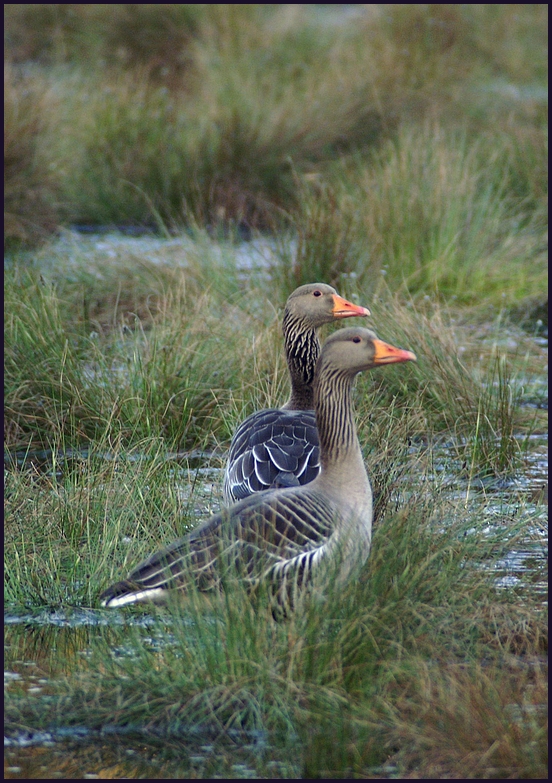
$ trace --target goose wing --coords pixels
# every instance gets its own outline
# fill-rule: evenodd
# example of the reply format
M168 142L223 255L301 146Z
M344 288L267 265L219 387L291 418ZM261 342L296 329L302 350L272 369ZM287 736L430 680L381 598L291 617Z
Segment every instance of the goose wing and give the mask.
M249 496L254 493L275 487L303 485L313 480L320 472L319 444L314 411L298 411L271 409L255 413L241 423L231 443L224 481L224 502L231 503Z
M300 586L308 577L312 568L324 555L324 548L335 527L337 509L322 496L302 488L285 490L273 490L247 498L234 506L213 516L185 537L151 555L133 570L127 579L108 588L101 597L103 604L115 606L133 602L137 597L155 593L161 594L170 589L186 589L193 581L199 590L210 590L218 587L228 568L236 569L248 585L253 586L263 579L271 580L279 586L284 582Z

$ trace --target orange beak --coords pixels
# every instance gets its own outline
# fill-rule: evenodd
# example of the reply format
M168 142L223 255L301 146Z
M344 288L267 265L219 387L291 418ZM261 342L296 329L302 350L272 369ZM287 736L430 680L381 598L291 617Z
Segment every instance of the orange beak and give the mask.
M370 311L366 308L352 303L336 294L333 295L334 306L332 312L335 318L343 318L355 316L364 317L371 315Z
M373 342L375 347L374 364L381 365L417 360L416 355L410 351L397 348L378 339L374 339Z

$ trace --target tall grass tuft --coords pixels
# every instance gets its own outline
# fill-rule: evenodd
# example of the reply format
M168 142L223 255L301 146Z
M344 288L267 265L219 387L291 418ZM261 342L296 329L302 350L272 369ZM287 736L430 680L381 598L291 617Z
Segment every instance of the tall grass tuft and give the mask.
M527 298L543 299L546 295L545 226L541 219L546 198L537 184L521 181L517 171L520 165L510 140L501 138L491 147L488 141L470 138L465 132L445 130L441 125L428 123L423 126L404 126L397 135L368 156L356 155L343 159L330 173L298 178L299 207L292 214L298 242L282 244L272 274L286 288L314 278L326 279L340 287L356 286L376 295L383 280L394 291L414 296L425 295L463 305L484 301L509 307Z
M215 5L12 6L7 9L7 48L18 63L30 58L39 62L38 73L57 95L56 111L40 133L42 149L53 152L64 220L88 223L142 222L180 226L194 223L272 229L301 222L304 176L330 175L334 161L355 151L364 154L401 131L403 148L409 135L433 123L449 131L466 127L480 149L485 136L491 139L484 152L484 176L497 161L494 140L499 135L501 146L516 138L520 149L513 152L509 183L537 197L542 230L542 144L532 142L544 129L541 46L528 50L531 35L539 39L545 8L536 6L518 11L507 5L489 12L470 6L365 7L343 24L325 24L325 10L297 6ZM414 227L421 214L432 237L422 236L420 263L431 277L436 252L444 255L448 276L457 245L461 245L458 262L472 274L476 264L463 258L477 234L477 221L493 223L498 214L492 195L499 189L504 167L498 164L487 195L480 175L473 183L473 158L460 138L459 154L432 152L432 140L416 139L417 153L406 152L406 161L371 163L388 169L379 176L404 189L404 163L416 189L425 165L438 187L416 194L408 204L398 191L393 198L400 212L382 216L378 230L385 236L397 217L408 238L409 222L402 209L411 207ZM460 187L459 199L470 199L457 170L466 164L468 188L480 191L475 203L462 205L453 197L450 210L438 200ZM385 204L384 185L368 177L363 185ZM445 220L438 238L422 206L435 218ZM519 95L508 88L517 71L523 72ZM413 285L427 284L416 265L405 271L416 274ZM466 231L464 214L473 206L473 226ZM483 42L495 39L501 43L491 50ZM520 38L515 47L511 31L518 30ZM493 246L495 227L491 225L489 248ZM397 265L408 260L398 252Z
M220 422L230 390L238 388L239 369L245 357L233 349L247 315L245 310L208 293L200 295L192 285L187 289L183 272L168 271L163 280L163 272L146 268L141 278L142 294L134 288L135 278L130 277L131 288L112 289L112 294L96 302L98 309L95 313L79 285L68 286L67 299L52 283L45 283L37 272L17 270L8 275L5 305L5 400L7 445L13 448L64 443L65 447L82 445L105 437L130 444L152 437L164 437L169 447L206 446ZM155 329L147 329L153 319L156 323Z
M108 63L130 70L136 68L144 70L155 80L169 86L179 86L185 79L186 69L190 66L189 44L198 31L199 22L204 13L202 5L190 4L116 4L105 8L102 23L101 39L103 50L101 54Z
M501 321L497 325L495 339L485 342L471 329L463 329L459 321L438 306L425 307L390 296L381 289L383 295L370 303L378 335L393 344L414 349L419 360L405 373L389 367L384 373L373 372L368 379L359 379L358 408L363 436L367 443L377 444L376 451L389 448L399 454L409 439L424 442L435 437L445 438L470 476L511 475L519 468L523 447L518 435L532 433L545 421L537 412L520 406L524 386L529 377L526 359L500 349Z
M232 264L231 248L220 255L207 241L187 244L185 266L139 259L132 251L123 251L105 267L101 250L70 252L72 268L61 252L43 279L37 271L7 270L5 301L6 372L5 382L6 444L11 448L57 444L76 447L106 437L131 445L150 437L163 437L169 449L224 444L240 421L253 410L281 405L288 393L287 372L283 355L279 309L286 297L277 282L252 277L245 288ZM535 354L533 371L521 354L525 342L520 342L519 356L500 348L501 324L496 323L496 337L483 343L475 331L450 315L444 307L392 297L382 283L375 298L364 292L358 277L342 275L337 289L370 305L379 337L392 343L415 350L419 361L405 370L390 368L359 381L358 408L362 438L376 451L401 453L409 437L430 440L436 435L448 437L471 475L510 473L524 450L517 433L530 433L539 423L538 411L520 407L524 386L543 358Z
M52 286L44 282L40 275L22 271L15 273L6 288L5 311L5 405L7 445L27 445L37 431L53 438L66 436L69 443L77 430L82 436L88 429L83 421L86 408L83 404L82 389L83 360L85 355L84 340L77 334L66 331L62 314L63 307Z
M448 777L452 769L462 769L467 778L528 779L540 778L547 754L543 741L546 723L544 701L546 691L545 670L538 661L532 666L485 664L476 661L466 665L451 663L442 667L419 663L416 680L405 683L404 693L388 712L395 744L401 747L398 757L404 766L409 769L424 768L430 778Z
M142 438L135 450L122 447L113 436L107 436L88 451L60 454L55 452L41 465L31 459L24 468L11 474L7 486L11 510L6 525L6 541L9 553L7 562L6 599L11 605L35 606L92 606L96 599L99 585L105 580L105 569L111 570L115 561L123 567L140 552L146 555L147 546L181 536L193 525L188 518L192 503L184 491L178 491L177 477L181 476L181 484L194 486L194 471L188 476L187 460L167 459L164 441L154 438ZM199 492L194 503L201 502ZM210 495L204 502L211 502Z
M65 179L66 218L78 223L116 224L121 223L148 224L163 229L175 219L182 218L183 198L188 181L187 161L190 153L186 122L177 105L164 88L157 85L144 73L130 75L123 72L106 79L102 75L74 76L66 88L74 93L74 101L65 106L59 121L68 131L56 144L61 159L72 158L76 163L70 178Z
M148 73L169 83L180 74L186 64L186 47L191 37L196 33L201 7L191 4L114 4L110 5L44 4L9 5L5 6L5 44L14 62L19 63L30 61L38 62L45 66L68 64L76 65L91 64L97 68L107 65L128 69L136 67L146 68Z
M105 6L66 4L7 4L4 9L5 28L4 32L6 48L15 63L37 62L43 64L59 64L72 60L89 57L93 59L98 56L97 26L98 10Z
M354 204L350 203L340 183L330 183L317 175L297 177L297 189L298 205L291 220L295 230L292 236L285 232L281 240L271 270L271 275L284 292L313 280L325 280L340 290L350 286L350 278L355 285L358 278L362 284L365 279L363 263L365 250L360 247L358 214Z

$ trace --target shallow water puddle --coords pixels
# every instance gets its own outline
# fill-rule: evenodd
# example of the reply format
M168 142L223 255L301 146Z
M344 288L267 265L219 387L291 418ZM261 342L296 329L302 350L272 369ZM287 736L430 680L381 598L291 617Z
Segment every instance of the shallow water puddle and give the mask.
M298 777L298 770L285 759L280 759L261 732L229 731L222 737L192 726L174 736L161 735L140 726L89 728L81 726L31 731L21 723L8 722L5 738L5 777L9 779L50 778L211 778ZM144 612L125 613L74 609L5 615L5 659L4 688L11 696L23 698L30 713L47 706L50 694L66 688L76 673L91 664L91 648L100 635L114 657L136 655L136 649L124 643L129 628L139 629L141 644L154 650L171 644L172 636L166 628L171 618L163 618L163 629L159 629L159 620Z
M507 555L491 564L477 565L483 568L490 568L497 573L496 585L500 587L518 587L534 591L545 597L547 592L548 525L548 465L547 436L539 434L529 437L530 449L523 457L523 473L514 477L497 478L493 477L468 478L459 471L450 474L450 464L456 461L450 455L440 463L438 457L434 466L446 475L440 477L450 488L450 496L463 502L480 524L471 531L474 535L490 535L507 531L504 526L504 519L523 516L527 521L524 539L515 541ZM445 453L449 450L444 446Z
M287 760L271 758L273 754L262 743L230 741L222 742L197 737L156 739L149 736L145 740L136 735L113 737L83 732L74 731L63 736L46 733L41 737L35 735L36 742L5 747L5 779L89 779L102 778L185 779L202 778L206 779L275 778L287 779L300 777L298 768Z

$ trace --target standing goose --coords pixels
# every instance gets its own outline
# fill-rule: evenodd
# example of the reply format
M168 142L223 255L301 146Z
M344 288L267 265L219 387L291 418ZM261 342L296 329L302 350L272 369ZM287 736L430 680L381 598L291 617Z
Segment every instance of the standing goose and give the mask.
M229 505L252 494L269 488L297 486L307 484L317 476L320 470L318 435L314 411L313 382L315 365L320 353L320 344L316 332L317 328L334 320L355 316L369 316L370 312L367 308L356 305L340 297L332 287L319 283L300 286L290 295L286 303L283 320L283 335L291 385L291 397L281 408L258 411L246 418L238 427L231 442L224 478L223 493L225 503Z
M314 382L314 402L320 442L321 472L309 485L276 489L254 494L212 516L185 537L152 555L133 570L127 579L111 586L100 596L103 607L118 607L141 601L164 601L172 589L184 591L193 584L202 592L219 588L227 565L237 568L245 586L253 588L261 582L267 584L279 603L285 606L299 588L318 572L321 563L339 562L342 577L346 577L354 564L363 563L369 555L372 518L372 493L356 432L351 398L354 378L358 373L380 365L417 360L411 351L398 349L379 340L373 332L362 328L348 328L337 331L326 340L316 367Z

